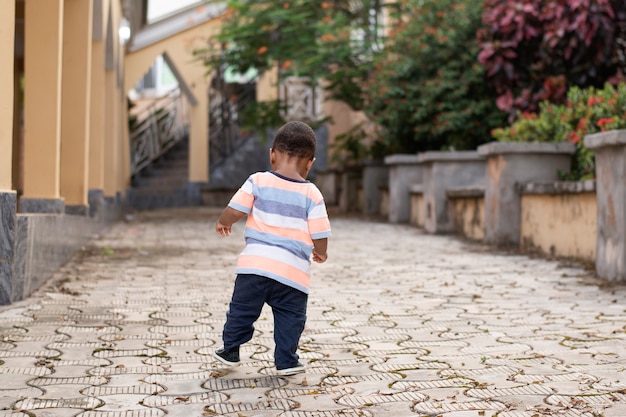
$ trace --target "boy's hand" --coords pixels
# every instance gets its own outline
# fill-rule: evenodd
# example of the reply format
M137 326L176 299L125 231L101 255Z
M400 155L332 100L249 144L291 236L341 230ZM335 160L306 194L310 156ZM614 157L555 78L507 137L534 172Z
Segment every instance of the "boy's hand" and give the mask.
M328 256L326 252L322 255L317 253L314 248L312 254L312 258L314 262L319 263L324 263L327 259Z
M227 237L231 234L232 230L232 226L227 226L223 224L218 221L217 223L216 221L215 229L218 234L223 237Z

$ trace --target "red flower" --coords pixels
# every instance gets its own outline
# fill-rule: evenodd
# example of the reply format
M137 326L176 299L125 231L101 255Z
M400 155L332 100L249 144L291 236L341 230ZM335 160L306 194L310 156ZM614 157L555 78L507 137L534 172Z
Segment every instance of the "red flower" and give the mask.
M601 128L602 132L603 131L607 130L605 126L614 122L615 121L613 117L611 118L602 118L598 120L597 125L597 126Z
M568 134L568 138L569 138L571 142L575 144L581 141L581 137L574 131L573 131Z

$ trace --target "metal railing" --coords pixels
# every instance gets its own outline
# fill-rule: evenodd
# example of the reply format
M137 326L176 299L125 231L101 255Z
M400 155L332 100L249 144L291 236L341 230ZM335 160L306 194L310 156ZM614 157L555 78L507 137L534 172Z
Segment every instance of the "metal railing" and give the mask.
M131 175L135 175L160 157L186 136L189 124L186 100L178 88L167 95L154 101L150 105L131 115L129 122L130 138Z
M250 138L250 134L242 131L241 114L248 104L256 101L256 81L245 84L230 84L224 83L218 71L210 89L209 120L209 148L210 168L212 172L221 165Z

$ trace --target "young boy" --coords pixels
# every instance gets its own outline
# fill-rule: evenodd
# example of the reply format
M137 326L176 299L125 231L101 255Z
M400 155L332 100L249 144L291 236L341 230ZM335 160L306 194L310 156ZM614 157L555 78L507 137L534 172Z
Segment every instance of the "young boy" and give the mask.
M232 198L215 225L216 232L223 237L230 236L232 225L247 214L245 233L246 245L238 260L236 271L237 277L223 332L223 347L214 352L214 356L224 364L235 365L240 361L239 348L253 337L254 325L265 303L271 306L274 318L275 364L278 375L292 375L303 372L305 368L296 352L300 337L305 327L311 260L322 264L327 258L327 240L330 235L330 224L322 195L316 186L305 180L314 162L316 139L314 131L303 122L288 122L277 131L269 154L272 171L252 174Z

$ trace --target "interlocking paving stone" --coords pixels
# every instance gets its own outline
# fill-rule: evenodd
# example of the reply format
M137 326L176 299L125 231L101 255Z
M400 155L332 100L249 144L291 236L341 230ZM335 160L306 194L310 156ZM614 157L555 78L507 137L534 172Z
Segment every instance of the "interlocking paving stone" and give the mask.
M31 358L51 358L59 356L61 352L57 350L28 351L17 351L11 350L13 351L0 351L0 358L30 357Z
M222 393L216 392L205 392L201 393L198 393L186 395L154 395L143 400L143 405L151 407L163 407L174 404L187 404L210 403L222 403L228 400L228 396Z
M70 336L62 334L44 335L40 335L36 336L25 334L19 334L17 335L12 335L7 337L7 340L14 342L27 342L31 341L38 342L59 342L70 339Z
M100 385L108 383L108 379L104 377L93 376L93 377L60 378L50 377L37 378L30 381L29 380L29 384L35 386L40 387L44 387L50 385L57 385L61 384L66 385Z
M353 409L338 409L330 411L303 411L293 410L285 412L280 414L280 417L373 417L373 414L366 410L362 409Z
M85 397L81 398L48 399L27 399L19 401L15 405L17 409L31 410L34 409L59 408L86 409L92 409L103 405L103 401L95 398Z
M46 367L22 368L13 368L0 366L0 373L5 375L9 374L18 375L27 375L40 376L49 375L53 371Z
M51 363L56 367L66 366L70 367L79 366L89 366L96 367L110 365L110 361L103 359L95 359L73 360L66 360L60 359L62 360L55 360Z
M153 395L161 393L165 391L165 389L155 384L149 384L145 383L143 384L128 386L108 386L90 387L81 391L82 394L88 396L95 397L126 394L138 394Z
M409 392L398 393L380 394L358 395L347 395L340 398L336 401L340 404L356 407L373 404L377 404L391 402L418 402L425 401L428 397L427 395L417 392L407 391Z
M221 403L207 406L206 409L215 413L222 414L250 411L261 410L290 410L296 408L298 403L295 401L287 399L274 399L270 400L266 400L255 403L239 403L235 404L227 403Z
M445 403L447 402L442 402L423 401L412 406L413 411L417 413L425 413L425 414L438 416L443 412L466 411L476 410L485 411L492 411L496 412L507 409L505 405L496 401L479 401L457 402Z
M529 385L511 388L485 388L477 389L473 388L466 391L465 394L468 396L484 399L497 397L508 396L531 395L540 395L549 396L554 394L554 390L537 384Z
M92 410L79 414L75 417L160 417L164 416L166 412L162 410L154 408L143 408L135 410L111 411Z
M89 374L96 376L125 375L123 374L156 374L164 372L164 368L159 366L149 366L133 367L117 366L115 367L97 367L89 370Z
M448 379L437 380L427 381L401 381L393 383L391 387L396 390L418 389L420 390L436 388L449 387L465 387L469 388L475 385L474 381L469 379L457 378L450 378Z
M221 334L232 291L236 258L243 246L242 225L237 224L230 239L217 238L212 227L221 209L195 208L138 213L136 220L117 223L88 244L96 250L81 252L60 269L48 285L17 305L0 307L0 406L33 417L144 417L214 415L270 417L400 416L485 417L626 417L626 350L626 286L603 286L582 268L518 255L505 255L446 236L426 235L411 227L344 218L334 218L331 257L326 264L314 265L307 324L301 341L300 360L308 367L305 373L290 377L278 377L273 361L273 318L267 307L256 324L253 339L242 347L242 365L230 368L213 359L213 350L221 345ZM113 249L113 256L101 255L104 247ZM66 294L53 284L62 279Z
M220 391L221 390L243 389L248 388L278 388L287 385L287 382L285 378L279 378L272 376L264 376L264 377L240 379L235 379L213 378L206 381L202 384L205 389Z

